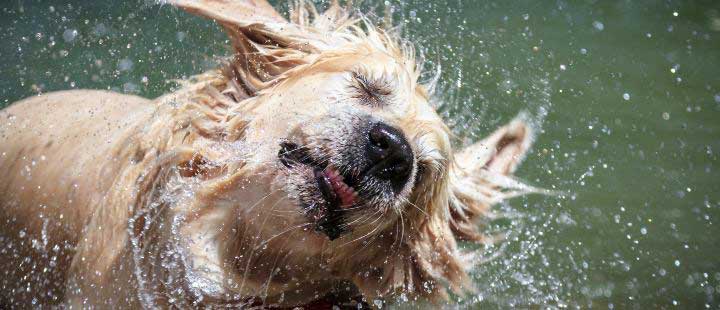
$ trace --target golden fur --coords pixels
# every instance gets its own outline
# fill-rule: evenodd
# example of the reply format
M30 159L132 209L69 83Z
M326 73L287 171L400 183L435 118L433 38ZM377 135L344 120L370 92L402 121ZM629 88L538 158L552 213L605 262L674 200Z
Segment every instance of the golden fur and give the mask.
M263 0L172 0L172 4L216 21L226 29L236 53L219 69L191 78L180 90L149 102L141 98L100 92L80 91L49 94L17 103L2 112L2 118L14 120L0 126L3 134L1 167L11 176L1 181L2 217L10 224L0 229L0 236L14 244L14 250L0 253L3 267L19 270L6 276L2 301L7 304L25 305L34 298L42 304L157 306L190 306L219 304L293 306L311 302L329 293L346 290L362 294L365 299L421 298L437 302L448 298L448 290L461 295L474 290L467 273L482 259L458 246L461 241L481 243L491 242L479 230L479 221L486 217L490 206L507 198L535 191L510 177L530 145L532 132L519 118L486 139L453 153L449 130L428 103L429 90L417 82L421 72L412 47L334 2L322 15L301 0L293 8L288 22ZM340 147L322 139L342 139L349 122L362 115L400 127L411 142L418 162L412 173L420 180L405 187L396 201L377 201L375 213L367 209L348 212L348 233L333 241L312 229L312 223L297 206L304 171L289 171L277 163L278 142L291 139L326 149L331 159ZM384 83L392 90L385 108L355 106L350 90L357 75ZM21 290L25 285L51 292L41 296ZM37 115L42 109L64 117ZM23 257L31 257L32 268L22 265ZM123 107L107 107L123 101Z

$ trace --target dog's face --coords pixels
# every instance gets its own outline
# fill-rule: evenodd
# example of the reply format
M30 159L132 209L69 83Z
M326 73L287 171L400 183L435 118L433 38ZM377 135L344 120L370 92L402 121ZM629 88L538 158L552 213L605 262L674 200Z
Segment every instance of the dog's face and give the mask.
M314 234L321 233L332 241L351 231L378 232L396 221L406 208L411 208L411 198L424 178L434 177L431 168L445 170L450 153L448 135L442 121L429 104L424 89L415 83L415 76L402 61L387 53L358 48L332 57L293 74L257 99L262 101L257 110L247 137L266 151L262 155L273 159L262 159L275 168L278 176L274 182L288 194L291 202L275 208L291 208L315 228L308 233Z

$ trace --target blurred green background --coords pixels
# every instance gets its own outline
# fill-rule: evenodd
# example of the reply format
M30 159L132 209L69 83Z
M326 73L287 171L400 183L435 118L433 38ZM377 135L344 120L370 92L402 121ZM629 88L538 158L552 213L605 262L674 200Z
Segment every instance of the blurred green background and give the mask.
M360 5L365 12L382 12L388 5L402 32L423 52L428 69L443 68L438 99L441 111L460 138L457 145L479 139L525 110L537 126L537 143L517 175L531 184L568 193L559 197L524 196L496 208L505 217L487 225L488 232L506 232L509 241L483 250L487 256L498 256L474 272L478 294L456 301L464 307L499 308L515 307L672 308L720 308L720 100L720 1L572 1L442 0L370 1ZM32 1L4 0L0 7L0 107L40 92L74 88L109 89L153 98L173 89L168 80L187 77L215 67L218 58L229 54L226 38L216 25L163 4L147 1Z

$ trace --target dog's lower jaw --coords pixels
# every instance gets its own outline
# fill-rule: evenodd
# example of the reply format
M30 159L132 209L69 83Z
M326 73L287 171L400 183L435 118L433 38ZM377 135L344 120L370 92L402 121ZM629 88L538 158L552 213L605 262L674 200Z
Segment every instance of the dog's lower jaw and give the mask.
M321 241L306 239L306 244L290 235L286 236L271 234L260 226L253 225L249 219L237 216L236 209L215 206L215 211L207 213L184 226L175 240L180 242L178 260L182 270L173 273L177 275L182 275L184 283L180 289L184 292L185 298L175 298L176 303L194 305L211 305L234 304L249 306L254 305L288 307L306 304L330 292L336 280L328 268L320 268L324 265L316 253L304 253L302 248L319 248Z
M294 200L290 199L284 191L276 191L266 188L262 189L246 186L245 190L276 194L262 195L263 203L255 205L237 205L227 206L230 211L227 215L216 216L224 219L224 223L208 224L197 226L212 227L219 227L219 235L215 237L205 234L209 238L213 239L220 254L216 265L223 266L225 277L222 284L226 290L224 294L239 297L245 301L259 302L267 306L291 307L305 304L322 297L333 289L338 279L323 256L323 250L327 250L328 238L323 234L315 231L313 223L308 221L301 213L301 209ZM198 247L194 255L204 256L203 248ZM297 211L296 215L288 217L283 216L291 213ZM261 184L273 183L269 181Z

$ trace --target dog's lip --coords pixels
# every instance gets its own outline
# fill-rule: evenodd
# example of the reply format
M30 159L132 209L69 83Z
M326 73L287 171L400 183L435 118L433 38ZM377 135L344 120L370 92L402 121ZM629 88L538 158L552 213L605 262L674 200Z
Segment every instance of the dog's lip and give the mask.
M339 205L342 209L346 209L354 204L358 197L358 195L354 188L344 182L344 177L335 169L331 167L327 167L322 173L322 178L318 179L318 180L322 181L321 190L326 198L330 197L336 201L336 205ZM316 180L318 175L316 172Z
M281 163L288 168L292 168L296 163L303 164L309 166L317 166L317 165L309 154L309 150L305 147L298 146L297 144L289 142L282 142L280 145L280 149L278 153L278 157Z
M331 181L327 173L323 170L319 168L315 168L314 173L316 182L321 193L325 200L329 202L331 206L336 206L341 202L337 199L339 198L337 194L334 190L331 184Z
M355 188L345 181L346 178L336 169L325 163L316 161L310 155L308 149L291 142L282 142L278 156L281 163L288 168L292 168L297 164L308 166L313 168L313 174L319 190L323 197L328 203L330 209L347 209L357 201L359 196Z

